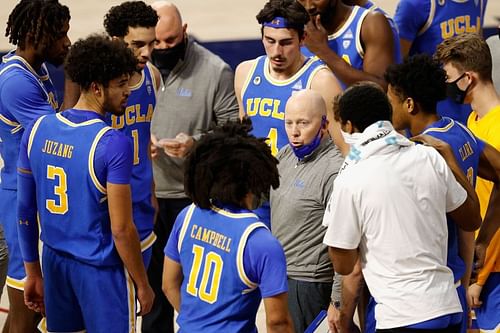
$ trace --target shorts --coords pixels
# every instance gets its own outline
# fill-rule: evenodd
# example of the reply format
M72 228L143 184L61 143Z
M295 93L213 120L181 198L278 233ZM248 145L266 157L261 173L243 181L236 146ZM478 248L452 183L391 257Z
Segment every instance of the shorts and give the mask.
M26 277L23 260L18 240L17 223L17 191L13 190L0 189L0 222L2 223L8 248L9 256L6 284L10 287L20 290L24 290L24 281Z
M43 254L44 289L47 327L48 332L76 332L85 330L89 332L101 333L127 333L136 331L136 295L134 283L123 265L109 266L95 266L84 263L44 245Z

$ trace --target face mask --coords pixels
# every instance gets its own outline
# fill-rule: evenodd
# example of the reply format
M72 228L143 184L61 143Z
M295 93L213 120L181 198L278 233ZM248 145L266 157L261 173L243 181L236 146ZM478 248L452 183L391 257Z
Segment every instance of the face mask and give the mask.
M358 132L352 133L345 132L342 130L341 129L341 133L345 142L346 143L350 145L356 144L359 140L360 136L361 138L362 133Z
M291 146L294 153L300 160L310 154L318 147L321 142L322 134L321 136L321 131L324 127L326 123L326 116L322 116L321 126L320 127L315 137L311 143L303 145L298 148Z
M446 95L455 102L459 104L463 104L470 84L465 90L461 90L458 86L458 81L462 79L465 75L465 71L461 76L454 81L452 82L446 83Z
M181 43L178 44L173 47L166 49L153 49L151 55L152 63L159 69L161 73L167 72L167 74L175 67L179 60L184 58L185 51L186 47L186 42L184 38Z

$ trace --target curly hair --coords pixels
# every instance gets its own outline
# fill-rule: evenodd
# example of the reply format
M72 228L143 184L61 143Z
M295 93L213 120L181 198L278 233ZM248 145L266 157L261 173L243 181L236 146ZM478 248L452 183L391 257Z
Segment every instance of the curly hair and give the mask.
M127 48L126 44L120 40L113 40L105 36L99 35L92 35L84 39L78 40L71 48L65 63L65 70L70 79L76 83L85 91L89 89L92 82L96 82L102 84L107 87L110 81L119 77L124 74L130 74L134 72L136 67L137 61L131 50Z
M45 47L50 46L54 41L58 39L61 30L66 22L69 22L70 18L69 8L61 4L56 0L21 0L16 6L10 14L7 23L5 36L9 38L9 42L23 50L26 46L26 43L32 44L35 49L40 46Z
M142 1L129 1L121 3L120 5L111 7L108 13L105 15L104 24L105 29L109 36L116 37L124 37L128 34L129 26L134 28L139 27L151 28L156 26L158 20L158 16L156 12L153 8Z
M213 201L243 207L242 201L248 193L252 193L258 197L269 192L271 186L276 189L279 185L279 176L277 168L277 159L272 156L271 151L263 138L256 138L248 133L252 128L250 120L246 118L239 122L229 122L216 128L210 133L204 135L195 145L185 161L184 174L184 184L186 193L196 205L202 208L209 208Z
M440 66L438 62L433 60L429 55L423 54L419 54L405 59L403 63L399 64L393 64L388 67L384 75L386 82L391 86L398 97L403 100L409 97L419 104L423 112L436 114L436 106L438 102L446 97L446 73Z
M462 71L475 71L483 81L492 81L492 59L491 52L488 45L482 37L476 33L464 33L445 40L437 46L435 57L436 60L443 64L450 63L458 69Z
M310 17L305 8L295 0L270 0L265 5L263 9L257 14L256 18L259 24L272 21L276 17L284 17L288 22L291 28L297 30L300 39L302 39L304 35L304 27L309 21ZM263 33L263 28L261 28L261 32Z
M355 128L362 132L373 123L381 120L392 121L392 107L383 89L378 85L372 82L359 82L345 90L334 106L340 120L341 124L346 124L349 120Z

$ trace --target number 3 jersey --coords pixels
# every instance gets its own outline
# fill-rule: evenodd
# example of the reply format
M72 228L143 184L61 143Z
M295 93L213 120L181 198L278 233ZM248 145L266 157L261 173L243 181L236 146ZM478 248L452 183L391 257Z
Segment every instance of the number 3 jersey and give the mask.
M287 80L277 80L272 77L269 71L269 59L265 56L261 56L256 59L244 83L241 94L242 103L245 113L252 121L253 129L252 134L258 137L268 138L267 142L271 149L273 155L275 156L282 147L288 143L288 139L285 131L284 120L285 106L287 101L294 91L306 89L310 89L314 76L319 70L328 68L318 59L308 58L300 70Z
M129 140L121 133L107 126L101 116L94 112L79 110L68 110L59 114L40 117L25 133L22 140L18 166L20 202L29 201L28 194L36 188L36 204L38 211L41 229L41 238L46 246L86 263L98 266L107 266L121 263L113 242L106 190L107 182L115 184L130 184L132 153ZM25 228L34 233L33 228L36 221L30 213L19 209L19 228ZM35 253L28 254L21 238L20 240L25 261ZM31 177L34 182L33 186L26 186L26 181L21 177Z
M177 320L180 327L180 332L256 332L255 319L261 297L271 297L287 291L286 263L283 251L279 243L259 220L256 215L245 209L233 207L202 209L192 204L184 209L178 216L165 249L165 255L182 266L183 280L181 287L181 304L179 316Z

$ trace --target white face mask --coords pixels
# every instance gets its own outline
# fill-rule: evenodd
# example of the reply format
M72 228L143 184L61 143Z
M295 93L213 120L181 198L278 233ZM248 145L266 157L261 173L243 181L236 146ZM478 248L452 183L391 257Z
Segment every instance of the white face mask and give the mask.
M341 133L344 139L345 143L349 144L350 145L356 144L359 140L362 134L362 133L359 132L349 133L342 130L341 129Z

